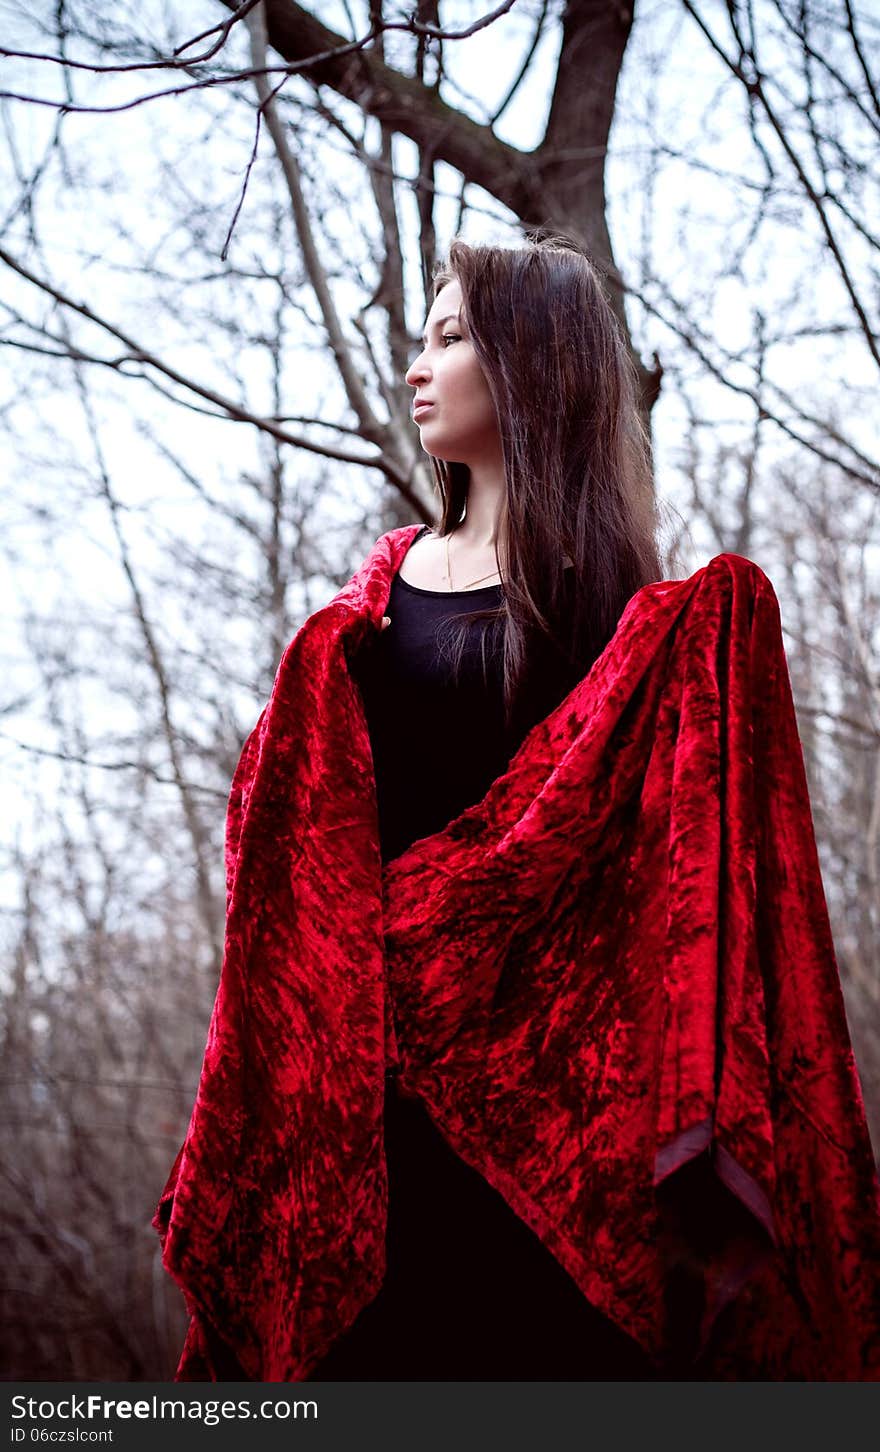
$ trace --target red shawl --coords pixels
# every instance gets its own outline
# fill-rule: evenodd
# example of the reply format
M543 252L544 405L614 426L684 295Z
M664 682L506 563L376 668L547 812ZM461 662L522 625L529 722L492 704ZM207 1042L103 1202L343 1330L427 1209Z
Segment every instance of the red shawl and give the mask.
M305 622L283 654L270 699L246 743L234 775L227 817L227 916L225 957L192 1118L155 1216L166 1268L183 1290L192 1321L176 1379L303 1380L379 1289L384 1274L387 1183L383 1144L384 1069L398 1063L403 1090L419 1096L454 1150L492 1184L563 1265L587 1298L643 1347L660 1369L698 1365L714 1379L880 1380L880 1194L834 955L775 593L760 567L724 553L686 579L649 584L633 595L608 646L582 681L528 737L483 800L382 868L369 737L361 698L347 666L352 650L380 625L394 575L418 528L410 525L382 535L346 587Z

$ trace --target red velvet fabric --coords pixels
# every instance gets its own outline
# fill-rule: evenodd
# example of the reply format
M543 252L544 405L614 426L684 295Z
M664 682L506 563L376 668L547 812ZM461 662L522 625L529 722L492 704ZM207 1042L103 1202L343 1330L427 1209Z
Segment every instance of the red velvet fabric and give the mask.
M224 963L192 1119L155 1217L167 1269L184 1291L192 1321L176 1379L302 1381L378 1290L384 1276L387 1187L382 1137L384 1070L393 1062L458 1154L485 1176L565 1267L585 1296L632 1337L671 1378L869 1380L880 1377L880 1194L833 950L776 599L767 575L743 557L723 553L687 579L650 584L633 595L608 646L584 679L530 735L482 801L384 867L380 861L373 771L365 715L347 663L367 633L379 628L393 576L418 527L409 525L382 536L348 584L304 623L282 657L271 697L246 743L233 779L227 819L227 927Z

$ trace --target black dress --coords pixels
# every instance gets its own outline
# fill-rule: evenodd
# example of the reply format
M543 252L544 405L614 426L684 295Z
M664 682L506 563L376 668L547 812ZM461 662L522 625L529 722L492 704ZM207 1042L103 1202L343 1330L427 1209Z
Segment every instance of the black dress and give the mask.
M654 1379L651 1363L634 1341L591 1306L561 1265L493 1187L454 1153L419 1101L399 1094L393 1071L386 1076L385 1141L389 1183L386 1277L378 1294L326 1354L309 1380L561 1380ZM439 830L482 795L507 764L518 741L505 738L501 705L500 624L471 621L465 655L455 683L436 641L442 618L497 606L503 597L500 584L455 593L419 589L395 576L387 609L392 623L351 667L362 692L373 752L383 861L388 861L420 837ZM485 636L487 671L484 677L481 636Z

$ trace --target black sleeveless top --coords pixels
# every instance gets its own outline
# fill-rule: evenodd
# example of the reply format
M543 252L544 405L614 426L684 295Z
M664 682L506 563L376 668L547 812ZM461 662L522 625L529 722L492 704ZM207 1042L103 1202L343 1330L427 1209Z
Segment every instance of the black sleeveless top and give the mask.
M329 1351L308 1380L385 1380L654 1379L650 1363L635 1342L592 1307L560 1264L494 1188L454 1152L419 1101L400 1094L393 1070L386 1077L384 1138L388 1177L387 1272L379 1293ZM395 856L421 836L437 831L484 795L520 742L504 741L499 628L483 621L472 622L458 678L454 682L437 640L443 619L501 603L500 583L462 592L439 592L413 586L395 576L386 612L392 621L350 664L365 705L376 777L383 862ZM551 705L565 695L565 682L558 679L550 686Z
M455 677L449 655L443 648L446 621L502 604L502 586L497 583L467 591L446 592L415 587L398 576L394 576L386 613L392 622L363 652L355 667L368 721L378 798L380 838L383 862L397 855L418 838L437 831L484 795L492 781L503 772L510 756L504 742L501 664L501 621L474 621L466 632L464 651Z
M377 789L380 839L383 862L400 854L416 839L438 831L485 795L490 785L504 770L532 724L550 711L570 690L575 680L549 649L542 652L541 676L536 680L528 715L522 711L518 724L505 731L503 704L503 619L474 618L467 629L460 664L454 672L448 645L449 621L499 607L504 601L500 582L464 591L438 591L411 585L397 574L393 579L386 613L392 623L363 647L352 668L361 691L367 717ZM429 531L425 525L412 542Z

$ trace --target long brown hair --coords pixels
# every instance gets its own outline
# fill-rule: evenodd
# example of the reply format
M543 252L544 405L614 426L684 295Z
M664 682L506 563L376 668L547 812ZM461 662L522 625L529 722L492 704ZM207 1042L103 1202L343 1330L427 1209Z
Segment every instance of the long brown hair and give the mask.
M586 672L608 643L631 596L643 585L662 578L648 441L638 410L636 377L625 339L605 295L598 272L582 249L568 238L553 235L516 247L472 246L456 238L433 276L433 299L453 279L459 280L469 332L497 411L506 483L499 530L506 542L504 601L499 610L474 612L469 618L496 616L503 623L504 717L509 730L524 730L551 710ZM467 466L431 458L443 508L435 532L444 537L461 523L470 477ZM575 564L570 588L566 588L565 557ZM454 652L456 669L464 642L462 632Z

